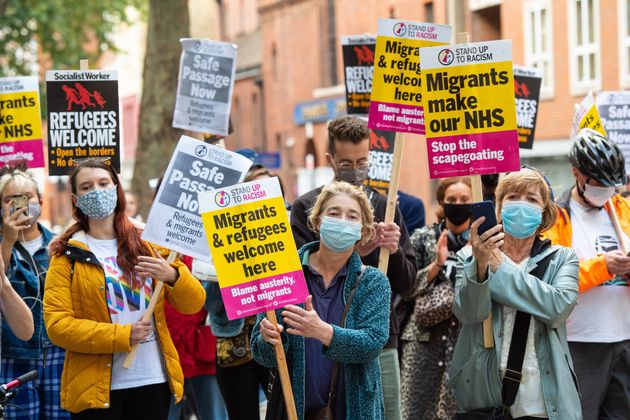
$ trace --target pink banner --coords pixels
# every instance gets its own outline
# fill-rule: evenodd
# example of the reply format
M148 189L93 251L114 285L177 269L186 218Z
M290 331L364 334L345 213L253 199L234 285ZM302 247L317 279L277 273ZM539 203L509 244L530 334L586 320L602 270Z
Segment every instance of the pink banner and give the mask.
M0 143L0 166L8 165L14 162L25 161L29 168L40 168L45 166L44 161L42 139L36 139L34 140L24 140L12 142L6 142Z
M501 173L503 172L518 171L520 167L518 138L516 130L498 132L450 136L427 139L430 178L440 178Z
M304 302L309 293L302 270L296 271L260 279L250 282L222 288L221 291L227 315L230 320L257 314L264 311L278 309L290 304L296 304Z
M417 134L425 134L424 117L424 111L422 107L372 101L370 104L370 110L368 122L369 128L379 130L383 130L399 132L407 132Z

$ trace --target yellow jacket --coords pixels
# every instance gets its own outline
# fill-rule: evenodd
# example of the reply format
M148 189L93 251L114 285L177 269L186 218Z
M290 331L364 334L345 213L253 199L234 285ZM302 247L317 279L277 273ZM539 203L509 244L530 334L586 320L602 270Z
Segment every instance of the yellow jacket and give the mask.
M557 201L558 217L554 226L549 230L542 234L543 238L551 239L552 243L568 247L572 247L572 229L569 211L570 192L572 189L563 194ZM603 253L592 258L580 261L579 264L579 291L584 292L607 281L611 280L614 276L608 271ZM627 235L630 235L630 202L617 193L612 198L613 205L619 220L621 228ZM605 209L610 212L609 204L605 204Z
M61 406L74 414L89 408L109 408L111 373L113 353L130 351L131 324L112 324L106 300L104 271L87 246L85 232L79 230L70 240L64 255L52 257L45 282L44 305L44 318L49 338L55 344L67 350L61 381ZM179 280L172 286L165 283L154 311L154 322L171 390L178 402L182 399L184 379L177 352L170 337L165 318L164 305L165 298L180 312L190 314L199 312L205 300L205 292L202 286L183 263L176 261L172 266L179 271ZM153 247L164 257L169 250Z

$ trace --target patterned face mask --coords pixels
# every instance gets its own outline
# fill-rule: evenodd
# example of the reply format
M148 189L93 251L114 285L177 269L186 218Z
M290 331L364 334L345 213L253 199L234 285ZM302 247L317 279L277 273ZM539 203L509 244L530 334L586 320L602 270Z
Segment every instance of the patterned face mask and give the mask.
M111 215L115 210L117 203L117 189L115 185L112 189L96 189L77 197L77 206L83 214L92 219L103 219Z

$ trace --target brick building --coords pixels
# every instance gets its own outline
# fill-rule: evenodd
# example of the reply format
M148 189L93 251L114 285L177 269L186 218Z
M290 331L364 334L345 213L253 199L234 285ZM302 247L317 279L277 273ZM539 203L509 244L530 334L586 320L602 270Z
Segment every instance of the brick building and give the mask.
M289 185L289 195L297 194L297 177L313 160L307 154L314 154L315 161L322 165L326 144L326 121L335 114L342 113L343 77L340 36L375 32L378 17L388 17L451 24L456 32L468 31L472 41L512 39L514 64L540 67L544 73L541 105L534 149L521 154L522 161L542 168L550 177L557 193L572 182L566 155L570 146L569 135L574 105L589 91L625 89L630 86L630 0L293 0L225 0L222 5L226 27L225 38L239 43L239 63L247 62L251 68L237 80L233 113L235 132L231 142L238 147L253 147L259 150L278 151L282 156L282 176ZM400 189L419 196L430 206L435 181L428 181L424 140L420 136L406 135ZM243 47L241 43L248 38L257 38L255 46ZM307 137L309 120L313 125L312 142Z

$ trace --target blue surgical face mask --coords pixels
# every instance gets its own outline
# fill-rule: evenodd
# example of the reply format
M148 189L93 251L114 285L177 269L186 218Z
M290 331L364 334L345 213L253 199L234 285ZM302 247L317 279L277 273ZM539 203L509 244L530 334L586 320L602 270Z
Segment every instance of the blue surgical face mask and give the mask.
M536 205L523 201L509 201L504 204L501 213L501 219L504 231L509 235L515 238L520 239L528 238L535 234L542 221L542 209Z
M323 216L319 230L320 236L322 242L326 247L335 252L343 252L354 246L361 238L362 223L349 221L327 216Z
M94 219L103 219L111 215L115 210L117 203L117 188L115 187L108 189L96 189L77 197L76 204L80 211L88 217Z

